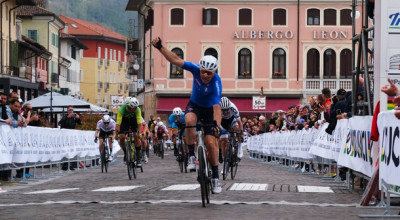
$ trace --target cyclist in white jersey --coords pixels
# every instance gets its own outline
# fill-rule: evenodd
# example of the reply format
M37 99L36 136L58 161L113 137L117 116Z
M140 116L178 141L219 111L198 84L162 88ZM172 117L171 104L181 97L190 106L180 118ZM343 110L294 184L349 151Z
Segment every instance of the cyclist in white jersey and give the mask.
M108 138L110 150L110 155L109 159L111 162L112 158L113 139L114 141L116 134L116 129L115 131L116 126L116 122L108 115L104 115L102 119L97 122L97 124L95 134L95 139L96 143L98 138L99 140L99 150L101 154L102 149L101 147L103 143L104 139Z
M238 110L234 103L233 103L226 97L222 97L221 100L222 122L221 120L221 135L219 139L219 146L221 147L222 155L225 155L226 149L227 147L229 131L233 129L233 130L237 132L242 132L239 134L235 134L238 135L238 140L242 140L243 130L243 125L241 121L240 115ZM243 155L242 149L242 145L241 141L239 141L238 146L238 156L240 159Z

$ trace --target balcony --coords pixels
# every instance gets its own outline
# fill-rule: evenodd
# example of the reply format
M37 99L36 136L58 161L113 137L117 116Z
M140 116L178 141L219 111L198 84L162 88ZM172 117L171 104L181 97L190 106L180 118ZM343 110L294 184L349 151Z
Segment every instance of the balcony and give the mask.
M97 84L99 84L97 86L98 90L101 90L103 87L103 83L99 81Z
M309 94L319 94L323 88L329 88L334 94L338 89L342 88L348 91L352 89L352 80L350 79L304 79L303 82L303 89L304 93Z
M98 58L98 67L101 67L103 64L103 59L102 58Z

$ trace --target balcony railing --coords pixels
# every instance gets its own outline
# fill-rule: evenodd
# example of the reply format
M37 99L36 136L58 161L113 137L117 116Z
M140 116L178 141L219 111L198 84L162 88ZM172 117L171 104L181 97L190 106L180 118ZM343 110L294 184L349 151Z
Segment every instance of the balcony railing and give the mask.
M342 88L346 90L347 91L352 89L352 80L350 79L304 79L303 82L303 89L305 93L320 93L323 88L328 88L335 93L338 89Z

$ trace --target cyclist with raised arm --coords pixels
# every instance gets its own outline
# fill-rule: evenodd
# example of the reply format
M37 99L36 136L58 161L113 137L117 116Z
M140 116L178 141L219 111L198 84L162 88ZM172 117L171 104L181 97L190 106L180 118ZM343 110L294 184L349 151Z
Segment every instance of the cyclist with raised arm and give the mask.
M222 155L226 155L225 154L227 147L229 132L227 131L233 130L237 132L240 132L240 134L236 133L237 136L239 140L243 139L242 138L243 132L243 125L240 116L239 112L235 104L232 102L226 97L222 97L221 100L222 122L221 120L221 135L219 139L219 145L221 149L222 153ZM238 143L238 155L237 155L240 159L243 155L241 142L240 140Z
M138 135L138 131L142 131L142 120L141 109L137 106L139 106L139 101L133 97L129 97L125 100L125 104L121 106L118 110L117 116L116 129L119 133L120 139L119 143L124 152L124 163L126 159L126 149L125 142L126 134L131 130L133 134L135 146L138 158L141 158L139 154L141 147L141 142ZM142 161L138 160L137 166L140 167Z
M186 126L195 126L199 119L204 124L211 124L216 123L218 127L221 121L221 108L220 103L222 88L221 80L219 76L216 72L218 68L218 60L214 57L209 55L203 56L200 60L199 64L185 61L171 51L166 49L162 44L161 38L157 37L152 42L153 46L158 49L163 56L172 64L191 72L193 76L193 81L192 92L189 103L187 105L185 111L185 116ZM219 179L218 164L218 148L215 136L211 127L205 127L204 130L205 136L204 140L208 153L208 158L212 167L212 189L214 193L220 193L222 190ZM196 162L194 150L196 137L195 128L186 128L186 139L189 149L189 159L188 170L196 170L195 162Z
M116 122L108 115L104 115L102 119L97 122L97 124L95 134L95 141L97 142L98 138L99 140L99 150L101 155L102 153L102 145L104 140L107 139L109 144L110 152L109 161L112 161L113 156L112 158L113 140L115 139L116 133Z
M179 128L185 126L184 112L181 111L183 110L179 107L175 107L173 110L172 114L170 115L168 120L169 128L169 136L171 137L174 147L174 155L177 156L179 155L176 143Z

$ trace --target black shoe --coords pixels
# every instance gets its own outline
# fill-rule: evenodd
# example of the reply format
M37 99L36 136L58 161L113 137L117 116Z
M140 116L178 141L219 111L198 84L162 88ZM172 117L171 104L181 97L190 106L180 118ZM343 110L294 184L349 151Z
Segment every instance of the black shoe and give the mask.
M223 163L223 157L221 157L223 156L219 157L219 163Z
M138 161L136 165L138 167L142 167L142 165L140 161Z

